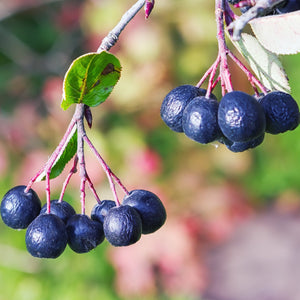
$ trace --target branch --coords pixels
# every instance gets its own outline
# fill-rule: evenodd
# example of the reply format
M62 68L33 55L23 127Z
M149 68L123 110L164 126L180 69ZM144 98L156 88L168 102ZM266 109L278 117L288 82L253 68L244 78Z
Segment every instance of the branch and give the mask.
M253 19L259 16L261 16L265 15L265 13L270 11L273 7L284 1L285 0L257 0L256 4L243 14L234 21L228 26L228 30L233 30L232 39L236 41L240 39L242 30L243 30L246 25Z
M139 11L145 4L146 0L138 0L122 17L118 24L114 27L114 29L110 31L106 37L102 40L102 42L97 51L98 53L105 50L108 51L111 47L115 45L118 40L121 33L127 25Z

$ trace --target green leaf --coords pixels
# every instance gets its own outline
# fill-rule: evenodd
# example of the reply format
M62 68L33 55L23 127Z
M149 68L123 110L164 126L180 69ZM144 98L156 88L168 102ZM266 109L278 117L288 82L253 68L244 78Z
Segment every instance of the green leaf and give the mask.
M261 44L268 50L277 54L295 54L300 52L300 11L294 11L296 12L287 13L279 15L274 15L258 18L253 19L250 24L255 35Z
M254 36L244 33L242 33L240 41L233 42L236 47L249 63L252 69L258 78L263 84L267 88L271 90L279 90L290 94L290 88L287 76L281 63L277 55L271 52L264 48Z
M66 142L66 144L61 151L58 156L53 165L52 170L51 168L50 179L51 179L55 178L61 174L64 169L66 165L72 158L76 153L77 151L77 130L75 126L74 126L73 130L69 137L69 138ZM37 179L37 181L40 181L45 180L46 176L44 171L43 173L41 173Z
M105 101L120 77L121 67L119 60L113 55L107 52L103 51L99 53L88 53L74 60L65 76L63 88L63 98L61 106L65 111L71 104L83 103L89 106L93 107L98 105Z

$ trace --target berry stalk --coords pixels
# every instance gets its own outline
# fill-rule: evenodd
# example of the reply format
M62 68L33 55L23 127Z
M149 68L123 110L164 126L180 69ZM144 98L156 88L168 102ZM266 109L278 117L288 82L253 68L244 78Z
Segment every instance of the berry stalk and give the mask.
M215 3L215 13L217 25L217 36L218 44L220 59L220 72L221 78L222 94L224 95L226 93L226 89L229 92L233 91L233 89L231 79L231 73L230 75L227 59L227 55L229 51L225 40L224 22L225 0L216 0Z
M58 201L62 202L65 191L73 174L77 172L77 164L79 164L79 173L81 180L80 188L81 194L81 200L82 212L84 215L85 209L85 186L87 182L98 203L101 202L92 182L87 173L86 169L84 151L84 142L86 142L95 154L104 170L108 178L112 192L117 204L120 205L115 186L115 182L121 187L125 194L129 193L118 177L113 173L89 139L86 134L84 126L84 119L85 117L90 128L92 125L92 116L90 108L81 103L76 105L75 112L63 137L59 144L46 163L30 180L25 189L25 192L28 192L37 179L45 173L47 206L47 212L50 213L50 198L51 194L50 183L50 176L52 168L59 157L66 147L73 133L74 127L77 129L77 153L75 157L73 166L64 182L60 196ZM117 42L120 35L128 24L146 3L146 0L138 0L129 10L125 12L118 23L108 34L102 41L97 51L98 53L105 50L108 51ZM150 13L149 7L145 7L146 11L146 17L148 17ZM154 1L152 1L152 9L153 7Z

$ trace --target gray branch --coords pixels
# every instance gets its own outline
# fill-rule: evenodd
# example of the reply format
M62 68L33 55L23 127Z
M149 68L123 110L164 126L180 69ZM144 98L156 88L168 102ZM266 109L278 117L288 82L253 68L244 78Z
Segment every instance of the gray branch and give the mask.
M120 21L108 34L102 41L102 42L97 51L98 53L104 50L108 51L112 46L114 46L118 39L121 33L127 25L139 11L145 4L146 0L138 0L122 17Z
M260 16L264 15L265 13L270 11L276 5L284 1L285 0L257 0L255 5L252 7L250 9L240 16L228 26L228 30L233 30L232 39L235 40L239 40L241 36L241 33L244 27L253 19Z

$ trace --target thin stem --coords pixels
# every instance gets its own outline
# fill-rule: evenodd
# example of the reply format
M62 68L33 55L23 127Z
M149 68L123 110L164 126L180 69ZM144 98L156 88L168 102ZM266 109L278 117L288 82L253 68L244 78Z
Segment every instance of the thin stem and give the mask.
M208 99L213 89L213 84L214 78L216 74L217 68L219 65L221 60L221 56L219 54L213 66L210 76L209 80L208 85L206 96Z
M268 92L265 86L255 77L241 61L230 51L229 50L228 54L232 59L247 76L250 83L257 93L256 86L260 88L261 91L265 94Z
M62 202L66 189L68 185L73 174L75 174L77 171L78 158L76 154L75 156L73 166L70 171L65 181L64 181L62 189L58 202Z
M111 47L115 45L118 40L121 33L127 25L139 11L145 4L146 0L138 0L129 10L125 12L118 24L114 27L102 41L97 51L98 52L105 51L103 50L108 51Z
M98 203L101 203L101 201L96 191L96 189L95 189L93 184L88 175L87 174L87 178L86 178L89 185L89 187L93 194L95 198Z
M71 135L76 122L74 116L73 117L62 139L57 147L49 159L46 163L31 179L27 185L25 192L28 192L29 190L37 179L40 176L44 173L47 175L51 170L56 160L59 156L60 154L66 146L69 139Z
M221 78L220 74L214 82L213 82L212 86L212 90L213 90L221 79Z
M50 200L51 202L50 194L51 196L50 191L50 171L47 171L46 174L46 195L47 211L48 215L50 212L51 205Z
M120 202L117 195L115 187L115 184L113 180L114 179L127 195L129 192L121 182L119 178L113 173L102 157L94 146L90 140L87 136L84 136L84 140L88 145L94 154L96 156L102 167L107 176L112 192L113 192L114 198L118 206L120 205Z
M231 81L231 73L230 75L227 59L228 50L225 39L224 24L224 4L225 0L215 0L215 11L217 26L217 38L218 42L219 54L221 58L220 65L220 73L221 77L222 93L224 95L227 89L228 93L229 92L233 91L233 89Z
M198 88L202 86L202 85L206 79L211 73L213 69L215 64L216 64L216 60L211 66L205 73L200 80L196 85L197 88L198 86Z
M76 109L76 114L77 136L77 154L79 166L79 172L81 180L80 190L81 192L81 204L82 214L86 213L85 212L85 185L87 178L87 174L85 165L84 150L84 136L86 136L86 134L83 122L85 108L84 110L84 104L77 104Z
M228 30L232 30L233 31L232 38L234 40L239 40L241 36L242 31L246 25L248 23L253 19L261 15L263 15L270 11L276 5L283 2L285 0L257 0L254 6L253 6L248 10L240 16L228 26Z

